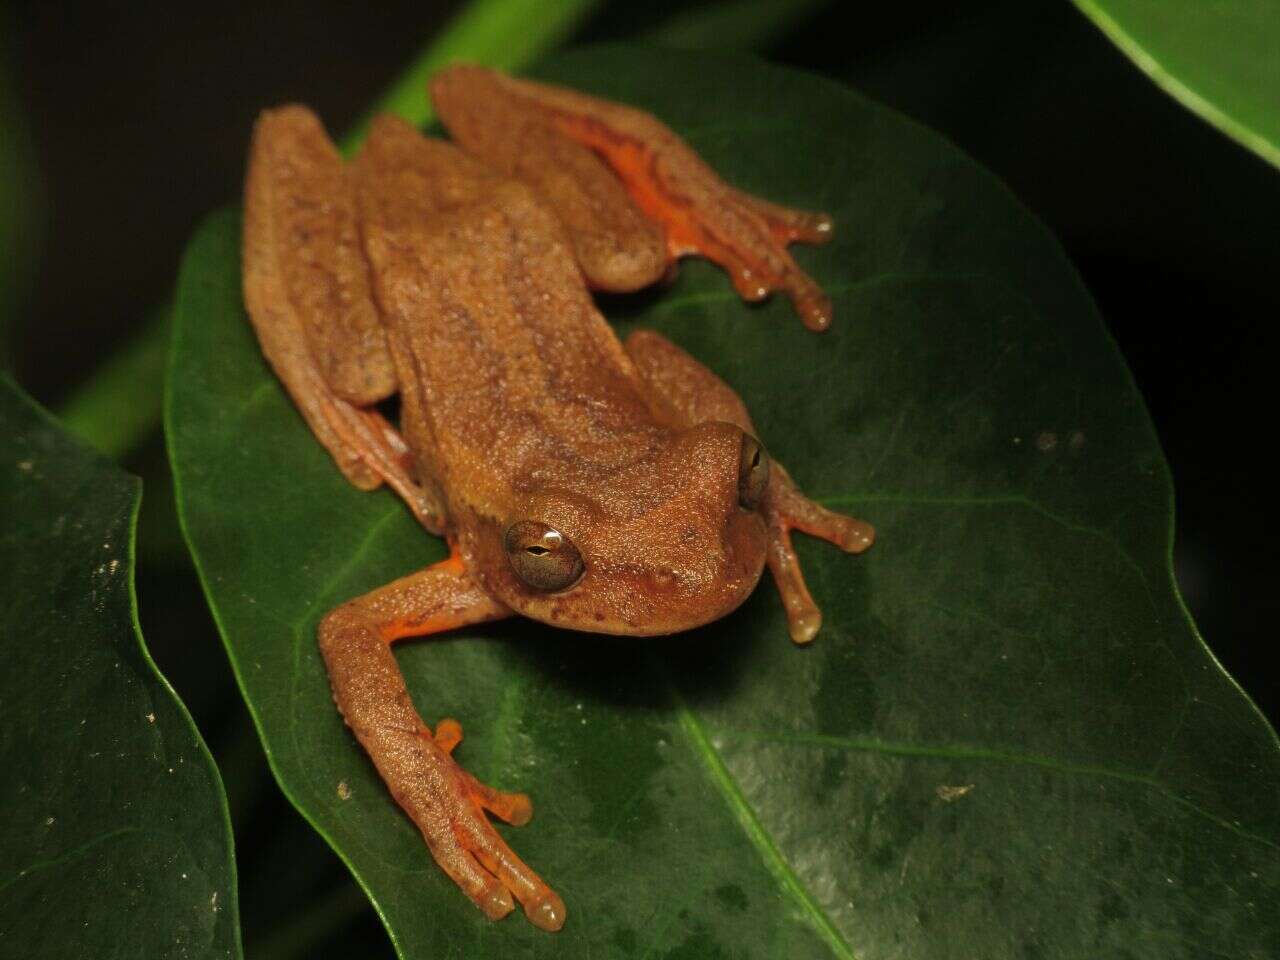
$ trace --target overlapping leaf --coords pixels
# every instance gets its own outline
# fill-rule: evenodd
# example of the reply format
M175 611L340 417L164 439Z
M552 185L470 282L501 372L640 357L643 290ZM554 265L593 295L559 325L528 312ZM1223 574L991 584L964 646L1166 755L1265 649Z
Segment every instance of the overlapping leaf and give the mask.
M45 960L72 958L231 958L240 956L230 825L218 773L189 716L151 661L137 631L132 590L134 524L140 495L138 482L73 440L7 380L0 377L0 569L4 569L6 602L0 616L6 663L0 675L0 762L5 772L0 791L5 823L0 833L0 955Z
M424 717L458 716L468 733L458 757L481 778L534 796L535 820L505 836L566 898L570 921L554 938L515 918L491 925L441 875L334 711L313 630L327 608L444 555L392 496L347 487L263 363L240 303L237 214L215 215L191 245L180 283L167 419L184 524L241 684L283 789L354 869L405 957L947 957L1264 955L1280 941L1280 922L1268 907L1280 889L1280 754L1274 734L1202 645L1170 581L1170 481L1138 393L1058 244L988 175L939 137L830 83L748 61L606 47L557 59L542 76L653 109L734 183L779 202L829 209L838 219L834 243L798 255L834 296L836 323L825 335L804 332L785 301L747 309L715 268L692 262L663 294L609 303L618 324L658 328L718 371L747 398L766 444L813 496L876 522L881 540L861 559L806 540L801 558L827 623L811 649L792 648L777 597L766 584L738 613L704 629L665 640L631 641L564 633L517 620L402 647L397 656Z
M1197 0L1076 0L1077 5L1136 65L1182 105L1275 166L1280 167L1280 4L1273 0L1220 0L1211 4Z

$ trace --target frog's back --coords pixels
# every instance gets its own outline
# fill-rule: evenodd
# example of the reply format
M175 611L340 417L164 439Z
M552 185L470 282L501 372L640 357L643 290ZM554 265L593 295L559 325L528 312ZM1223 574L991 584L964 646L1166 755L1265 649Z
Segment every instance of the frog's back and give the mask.
M356 172L366 247L400 382L403 432L429 472L448 483L511 489L548 480L547 471L587 478L608 473L654 451L663 434L638 389L638 375L615 335L594 306L558 221L525 186L490 173L451 145L424 139L409 127L390 122L377 128Z

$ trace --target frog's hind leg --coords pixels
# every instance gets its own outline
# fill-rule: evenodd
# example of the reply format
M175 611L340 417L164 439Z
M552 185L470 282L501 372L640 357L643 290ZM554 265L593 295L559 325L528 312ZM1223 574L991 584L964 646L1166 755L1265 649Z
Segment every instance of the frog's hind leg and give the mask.
M396 800L420 830L436 862L489 918L498 919L513 909L513 897L521 902L528 918L542 929L555 930L564 924L565 908L559 896L511 850L488 822L485 809L517 826L528 821L533 810L526 795L503 793L481 783L457 764L451 755L462 737L457 721L441 721L434 736L414 707L390 647L398 638L435 633L511 615L506 607L489 597L473 582L456 553L448 559L342 605L325 617L319 628L319 642L339 709Z
M622 209L637 210L661 227L665 248L662 269L652 262L652 238L644 239L650 282L657 279L676 258L695 253L723 266L740 296L749 301L760 300L776 289L788 295L807 328L823 331L831 322L831 303L818 284L799 267L786 249L791 242L821 243L831 238L831 217L779 206L730 187L678 136L649 113L563 88L512 78L480 67L456 66L437 75L431 83L431 96L451 136L481 157L543 191L581 249L581 236L602 249L611 228L603 212L616 210L623 201L603 184L600 171L583 159L564 162L572 152L567 145L555 146L557 137L578 144L606 162L634 203ZM584 263L584 271L591 285L608 289L637 289L637 276L626 277L627 287L597 265ZM639 231L631 227L617 246L640 243ZM634 213L608 215L630 224Z
M373 300L350 187L341 159L315 116L303 107L291 106L264 112L255 127L246 182L243 239L243 280L245 300L262 349L312 430L350 482L366 491L386 482L407 502L423 525L438 533L442 526L439 507L415 481L408 452L397 432L375 411L364 408L395 393L396 379L382 324Z
M544 112L529 109L524 99L512 96L496 72L460 65L437 74L431 85L432 101L454 140L491 168L532 186L553 210L565 230L579 267L591 288L614 292L634 291L661 280L670 262L663 229L639 210L612 169L592 149L567 137L548 124Z
M821 613L808 590L790 537L793 528L827 540L849 553L861 553L874 542L874 530L867 522L828 510L803 495L782 465L772 462L766 494L759 508L769 531L766 561L782 599L792 640L800 644L811 641L821 626ZM757 435L745 406L730 386L679 347L655 332L640 329L630 335L623 346L635 365L651 408L659 420L679 429L709 420L731 422L753 437Z

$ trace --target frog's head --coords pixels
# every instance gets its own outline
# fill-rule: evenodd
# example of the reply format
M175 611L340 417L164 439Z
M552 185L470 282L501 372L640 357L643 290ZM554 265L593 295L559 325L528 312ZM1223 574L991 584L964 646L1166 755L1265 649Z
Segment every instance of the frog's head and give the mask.
M468 546L484 588L518 613L561 627L625 635L668 634L690 629L723 616L741 604L757 584L766 558L766 527L759 508L768 488L768 458L755 439L730 423L707 422L672 435L662 448L584 490L567 490L551 485L524 499L509 518L475 531Z

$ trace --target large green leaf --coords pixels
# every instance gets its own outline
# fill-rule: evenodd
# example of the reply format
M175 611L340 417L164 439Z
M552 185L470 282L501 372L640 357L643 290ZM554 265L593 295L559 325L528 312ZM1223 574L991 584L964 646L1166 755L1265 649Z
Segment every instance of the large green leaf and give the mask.
M137 628L133 592L134 527L139 501L139 483L68 436L5 378L0 377L0 555L6 601L0 613L7 662L0 676L0 768L0 801L5 825L0 834L0 956L30 958L224 958L241 956L229 819L218 773L186 710L150 660Z
M1268 0L1074 0L1079 8L1145 73L1185 107L1276 166L1280 166L1280 1Z
M785 301L745 308L716 268L689 262L672 290L609 304L621 327L653 326L683 344L742 391L772 452L814 496L875 521L881 540L860 559L807 539L800 552L827 623L811 649L792 647L777 596L767 584L734 616L665 641L594 638L515 620L397 649L410 688L425 717L459 716L468 734L458 756L480 777L534 797L533 823L502 832L565 896L570 920L554 938L516 917L491 925L442 876L335 712L313 634L319 616L338 603L444 555L389 493L363 494L345 485L262 362L240 302L237 214L215 215L194 240L181 275L166 418L185 527L242 686L283 789L353 868L405 957L989 957L1265 955L1280 946L1280 922L1268 905L1280 889L1280 753L1275 736L1196 636L1170 580L1170 481L1140 399L1090 300L1055 242L988 174L935 135L830 83L747 60L605 47L560 58L541 75L655 110L734 182L777 201L827 208L838 218L834 243L798 255L835 297L836 323L826 335L806 333Z

